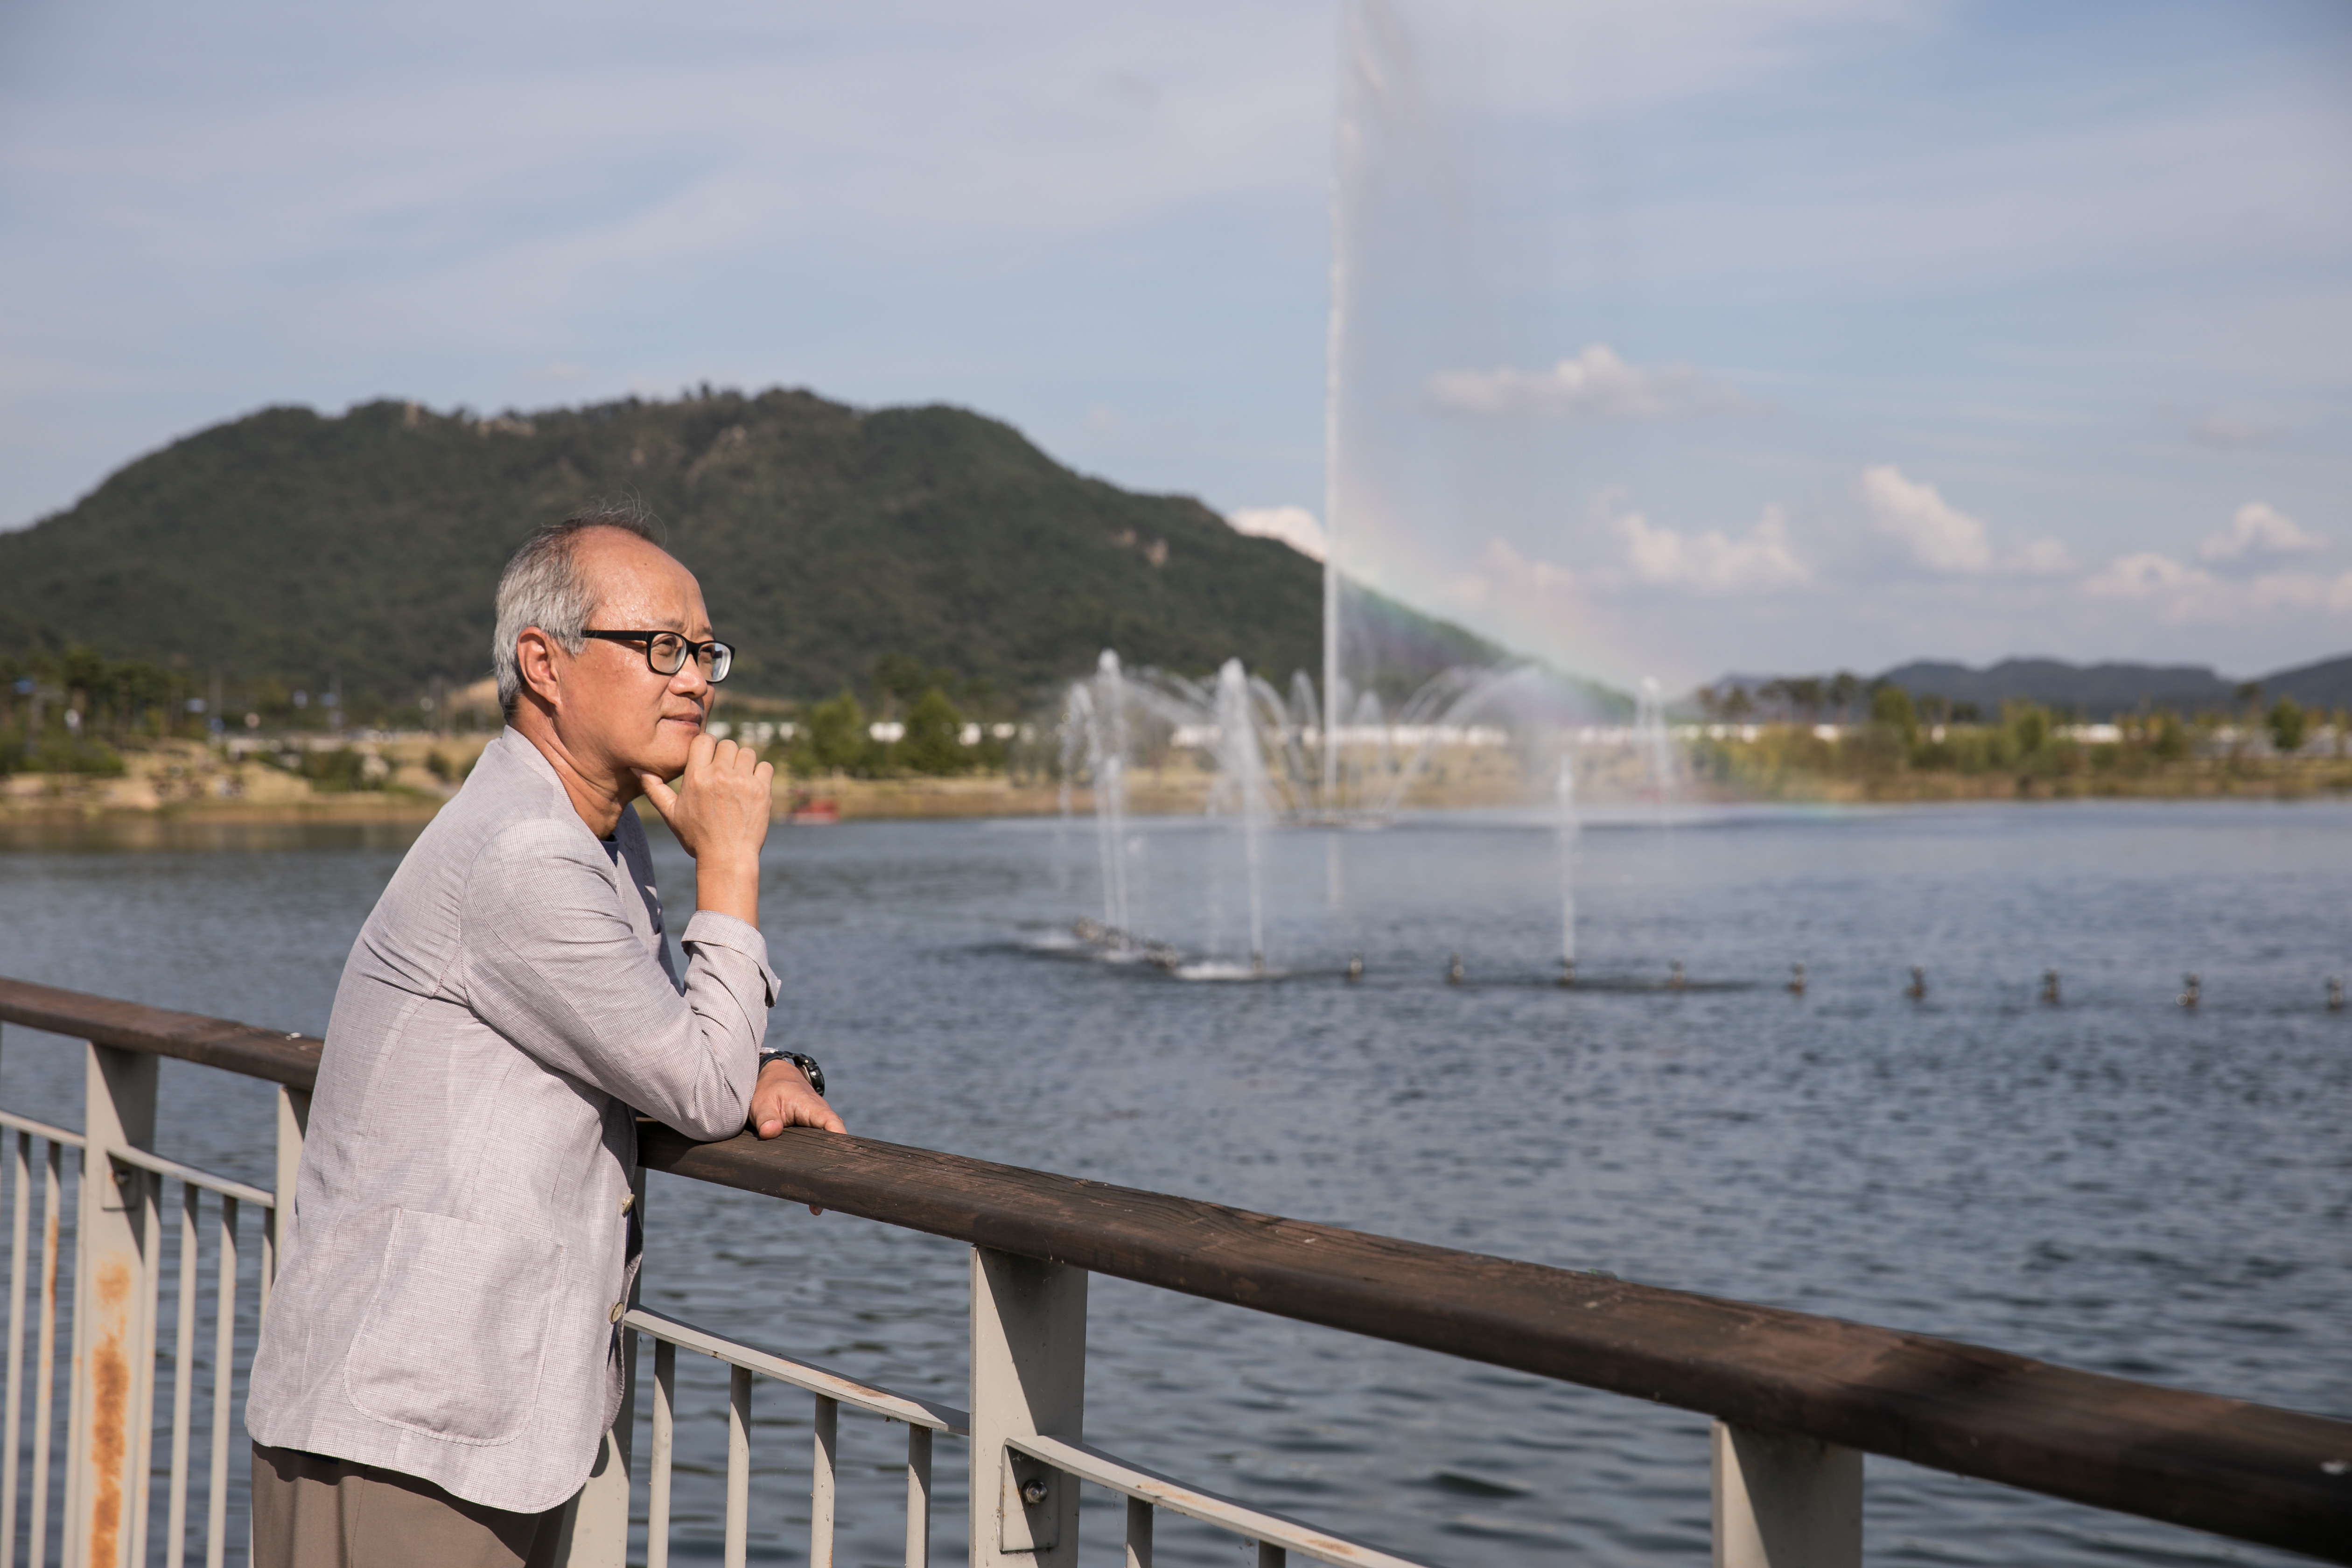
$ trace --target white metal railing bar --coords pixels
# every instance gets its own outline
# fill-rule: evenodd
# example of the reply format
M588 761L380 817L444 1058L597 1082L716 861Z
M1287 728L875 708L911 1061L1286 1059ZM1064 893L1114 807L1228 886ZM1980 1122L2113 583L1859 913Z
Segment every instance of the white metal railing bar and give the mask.
M752 1372L743 1364L730 1365L728 1471L724 1521L724 1568L745 1568L748 1541L750 1458L749 1436Z
M839 1403L820 1394L814 1397L814 1449L812 1475L810 1568L833 1568L835 1502L835 1461L837 1446Z
M963 1410L943 1404L869 1385L817 1365L735 1342L704 1329L642 1309L631 1309L622 1320L623 1325L666 1342L704 1353L726 1363L797 1387L870 1415L957 1436L969 1436L970 1416Z
M189 1373L194 1363L197 1269L194 1266L197 1255L202 1188L183 1182L174 1354L174 1380L166 1531L166 1568L182 1568L184 1559L188 1469L193 1381Z
M1151 1568L1154 1517L1154 1505L1140 1499L1129 1497L1126 1500L1125 1568Z
M44 1193L39 1318L35 1362L34 1457L28 1536L32 1562L38 1563L44 1555L48 1518L47 1497L52 1433L62 1146L79 1146L82 1140L40 1122L11 1117L5 1123L16 1132L11 1164L13 1181L4 1434L0 1434L0 1564L14 1568L19 1501L24 1376L24 1338L27 1271L30 1266L32 1142L38 1136L46 1145L42 1165Z
M53 1437L58 1242L60 1237L62 1145L53 1138L47 1143L44 1166L44 1205L41 1308L37 1337L34 1456L30 1484L30 1556L37 1560L44 1554L47 1539L50 1465ZM15 1472L9 1474L12 1489Z
M276 1209L276 1195L261 1188L161 1157L147 1151L117 1147L108 1151L110 1160L180 1182L268 1211Z
M223 1195L218 1216L214 1398L206 1535L206 1568L226 1568L230 1425L237 1268L237 1198Z
M1066 1474L1119 1493L1132 1501L1169 1510L1257 1542L1260 1563L1269 1563L1268 1552L1296 1551L1307 1557L1349 1568L1423 1568L1423 1564L1338 1538L1310 1525L1265 1511L1139 1467L1088 1445L1042 1436L1007 1436L1005 1446ZM1150 1553L1148 1521L1139 1556L1148 1563ZM1137 1513L1131 1506L1128 1513L1132 1544ZM1138 1554L1130 1543L1130 1562Z
M675 1447L674 1413L676 1345L672 1342L655 1342L655 1397L652 1414L652 1438L650 1457L646 1568L667 1568L672 1471Z
M908 1432L908 1483L905 1568L928 1568L931 1500L932 1428L910 1426Z
M670 1568L670 1462L677 1452L677 1347L665 1340L654 1340L654 1449L651 1470L646 1471L646 1499L645 1502L645 1568Z
M79 1150L86 1147L86 1141L81 1134L5 1111L0 1111L0 1127L45 1139L51 1142Z
M149 1266L139 1271L146 1331L143 1354L134 1357L132 1367L135 1419L131 1435L132 1450L130 1543L134 1562L145 1560L152 1489L152 1459L157 1344L160 1323L156 1310L162 1274L161 1197L163 1181L117 1171L118 1180L125 1186L138 1187L142 1231L150 1255ZM174 1364L174 1382L185 1382L191 1371L185 1361ZM183 1257L180 1269L184 1273L190 1260Z
M25 1289L30 1213L30 1133L19 1131L15 1141L13 1173L13 1200L5 1381L5 1433L0 1433L0 1562L14 1567L18 1486L19 1430Z

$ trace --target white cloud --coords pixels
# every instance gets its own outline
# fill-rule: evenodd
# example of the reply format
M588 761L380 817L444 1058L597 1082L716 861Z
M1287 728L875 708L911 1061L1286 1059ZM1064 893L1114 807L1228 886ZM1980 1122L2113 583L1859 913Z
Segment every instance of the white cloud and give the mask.
M2164 623L2244 624L2285 615L2319 613L2333 616L2352 612L2352 573L2271 572L2248 579L2230 579L2158 553L2142 552L2117 557L2083 582L2083 590L2089 597L2137 602L2151 605Z
M2063 575L2077 570L2077 564L2068 548L2060 541L2047 538L2027 542L2004 559L2002 564L2005 570L2020 575L2046 576Z
M1811 573L1790 547L1784 509L1770 505L1747 535L1736 539L1717 529L1687 536L1671 529L1654 525L1638 511L1615 517L1610 524L1623 544L1626 562L1636 578L1648 584L1681 588L1702 594L1764 593L1809 582Z
M2127 553L2110 562L2084 582L2084 592L2095 597L2139 600L2166 595L2177 597L2201 593L2220 583L2212 574L2156 552Z
M1864 470L1853 488L1877 532L1903 545L1916 563L1930 571L1949 575L1979 575L1991 573L2032 576L2057 575L2074 571L2076 564L2063 542L2053 539L2029 540L2003 556L1995 553L1984 521L1946 501L1933 485L1911 479L1892 465L1878 465Z
M1958 574L1981 574L1992 565L1992 552L1983 521L1949 505L1931 485L1910 480L1891 464L1866 468L1854 483L1854 493L1864 505L1875 530L1903 544L1918 563L1937 572Z
M1483 417L1642 418L1740 409L1746 405L1736 390L1681 365L1646 369L1627 363L1606 345L1594 344L1545 370L1528 373L1505 366L1485 371L1444 371L1432 377L1427 389L1433 403L1446 411Z
M2228 526L2201 541L2197 552L2200 560L2212 564L2254 557L2311 552L2325 549L2325 540L2306 531L2266 503L2252 500L2238 508Z
M1276 507L1237 509L1227 515L1229 525L1244 535L1278 540L1309 559L1322 562L1328 553L1328 538L1314 513L1295 504Z

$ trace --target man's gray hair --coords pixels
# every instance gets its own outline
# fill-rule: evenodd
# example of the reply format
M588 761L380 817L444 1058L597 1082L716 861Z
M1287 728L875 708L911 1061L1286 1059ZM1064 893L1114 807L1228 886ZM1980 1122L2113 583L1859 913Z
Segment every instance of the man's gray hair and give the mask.
M586 574L579 569L577 556L583 535L595 529L614 529L661 546L650 516L640 507L615 507L585 513L538 528L505 567L497 589L493 658L499 700L503 713L510 722L522 688L516 645L522 631L535 626L572 655L581 652L586 622L596 607Z

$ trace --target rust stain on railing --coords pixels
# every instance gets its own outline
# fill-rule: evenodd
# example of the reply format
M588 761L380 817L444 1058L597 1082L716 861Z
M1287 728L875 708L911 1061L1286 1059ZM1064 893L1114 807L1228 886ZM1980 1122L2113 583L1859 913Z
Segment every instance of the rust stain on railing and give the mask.
M129 1267L117 1258L103 1264L97 1280L97 1296L103 1320L92 1363L91 1465L97 1484L90 1521L89 1561L92 1568L110 1568L119 1561L122 1473L128 1442L127 1419L131 1377L124 1343L131 1281Z

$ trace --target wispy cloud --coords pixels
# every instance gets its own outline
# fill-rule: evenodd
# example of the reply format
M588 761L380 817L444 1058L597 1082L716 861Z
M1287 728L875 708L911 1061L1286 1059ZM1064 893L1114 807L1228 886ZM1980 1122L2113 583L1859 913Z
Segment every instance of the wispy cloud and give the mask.
M1625 562L1635 578L1646 584L1708 595L1768 593L1806 584L1812 574L1790 546L1784 508L1769 506L1748 533L1735 538L1717 529L1689 535L1654 524L1639 512L1625 512L1610 522L1622 547Z
M2255 558L2306 553L2324 550L2326 542L2265 502L2251 501L2237 509L2228 526L2207 537L2198 547L2198 559L2211 565Z
M2227 626L2290 616L2338 616L2352 611L2352 571L2272 571L2251 577L2229 577L2157 552L2140 552L2116 558L2084 581L2082 589L2088 598L2144 604L2166 625L2199 624Z
M1286 505L1266 508L1239 508L1227 514L1227 522L1240 534L1278 540L1309 559L1320 562L1328 555L1328 538L1315 514L1301 506Z
M2204 415L2191 426L2191 437L2200 445L2224 450L2243 449L2265 445L2274 433L2265 426L2219 411Z
M1607 345L1594 344L1547 369L1530 372L1507 367L1442 372L1431 378L1428 390L1432 402L1445 411L1481 417L1524 417L1570 419L1638 419L1737 410L1748 405L1735 388L1681 365L1647 369L1627 363Z

